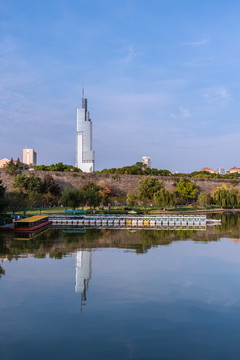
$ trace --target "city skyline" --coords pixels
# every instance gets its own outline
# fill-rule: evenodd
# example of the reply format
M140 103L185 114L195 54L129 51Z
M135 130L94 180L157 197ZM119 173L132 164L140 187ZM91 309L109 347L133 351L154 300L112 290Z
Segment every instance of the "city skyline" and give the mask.
M38 164L64 163L75 165L75 112L80 99L83 82L90 102L91 115L94 120L93 142L96 153L96 170L133 164L145 154L150 156L153 168L166 169L173 171L188 172L208 166L214 169L221 167L228 169L234 165L238 166L238 141L240 133L238 98L240 91L238 76L238 59L239 55L238 34L240 27L237 15L240 9L240 5L236 0L227 3L218 1L195 3L189 0L164 2L151 0L147 3L134 0L119 3L109 0L85 2L74 0L70 2L52 0L47 3L24 0L20 3L2 0L0 4L0 61L1 65L0 98L0 158L17 158L31 138L31 147L38 150Z

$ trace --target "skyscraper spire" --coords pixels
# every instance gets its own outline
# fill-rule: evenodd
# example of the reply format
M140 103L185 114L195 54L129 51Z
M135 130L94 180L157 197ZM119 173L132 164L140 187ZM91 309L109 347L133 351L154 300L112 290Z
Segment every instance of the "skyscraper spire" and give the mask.
M82 87L82 97L84 100L84 87Z

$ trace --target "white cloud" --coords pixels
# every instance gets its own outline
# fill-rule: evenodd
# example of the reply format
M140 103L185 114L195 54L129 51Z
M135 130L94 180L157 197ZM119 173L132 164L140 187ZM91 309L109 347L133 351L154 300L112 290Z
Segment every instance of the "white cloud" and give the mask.
M189 118L191 117L191 113L189 109L181 107L179 109L181 118Z
M135 53L133 45L129 45L128 48L127 56L124 58L124 61L125 63L129 63L133 60Z
M218 88L214 88L206 89L202 95L202 97L207 104L210 105L225 105L232 101L232 97L229 91L226 87L216 87Z
M209 38L206 38L202 39L199 41L186 42L182 43L182 45L189 46L201 46L209 43L210 41L210 39Z
M170 117L171 116L173 118L180 118L178 117L185 119L191 118L192 116L192 115L189 109L184 107L179 107L178 112L174 113L171 113Z

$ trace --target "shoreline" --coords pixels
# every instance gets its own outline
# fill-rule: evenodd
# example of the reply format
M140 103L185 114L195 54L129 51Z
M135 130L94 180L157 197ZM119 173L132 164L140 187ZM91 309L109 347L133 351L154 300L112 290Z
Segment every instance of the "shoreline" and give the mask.
M151 212L150 210L149 214L155 215L154 214L174 214L199 213L219 213L236 212L240 212L240 209L195 209L191 210L174 210L168 211L170 210L162 211L155 211Z

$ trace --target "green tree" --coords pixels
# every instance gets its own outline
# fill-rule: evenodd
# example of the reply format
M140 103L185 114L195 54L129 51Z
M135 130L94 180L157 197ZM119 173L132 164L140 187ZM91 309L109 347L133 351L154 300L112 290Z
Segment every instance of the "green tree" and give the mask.
M102 199L102 195L100 194L99 190L89 189L85 191L85 195L86 201L90 208L91 210L92 206L95 210L95 207L100 205Z
M80 190L84 191L91 190L98 191L100 190L100 186L99 186L92 182L88 182L80 188L82 189Z
M143 200L153 200L154 193L164 188L164 182L158 180L157 178L149 176L147 176L139 180L139 197Z
M16 165L12 158L11 159L8 163L7 162L6 169L5 167L7 173L10 175L15 175L21 172L21 170L18 165L17 167Z
M26 205L30 207L36 206L39 207L43 207L51 205L58 204L58 200L61 193L60 188L54 180L52 176L48 175L45 176L43 182L40 177L32 175L28 176L24 174L17 174L14 179L13 185L17 190L16 194L10 198L10 206L15 203L16 198L20 196L19 193L21 192L26 195L25 197Z
M166 208L164 207L168 206L172 207L174 202L175 197L173 193L172 193L166 189L163 188L155 192L153 197L154 201L157 206L157 207L162 208Z
M72 208L75 210L78 207L82 205L84 194L81 190L77 189L65 188L65 189L62 196L60 201L64 206Z
M7 205L7 200L5 196L5 188L2 184L2 180L0 180L0 213L3 212Z
M132 207L135 205L136 205L136 204L138 200L138 195L133 193L128 193L126 199L128 205Z
M13 186L26 193L30 193L41 194L43 193L43 183L41 179L37 176L32 176L34 175L29 176L29 177L23 174L19 174L15 176Z
M50 193L52 195L59 196L61 194L59 185L55 182L54 178L50 175L45 175L43 180L43 184L42 189L43 187L43 193Z
M235 207L240 205L240 196L239 191L235 188L233 187L229 189L225 186L223 185L222 187L218 187L214 193L213 196L213 202L222 207Z
M190 200L195 199L198 192L198 190L196 184L190 181L183 178L181 178L177 184L176 187L176 194L181 198L182 198L187 201Z
M200 192L200 194L198 196L198 201L199 205L204 207L208 205L210 201L209 196L206 192Z
M17 190L18 191L12 191L12 192L7 194L7 198L9 210L10 209L14 211L22 209L24 209L29 205L28 200L28 196L21 191Z

